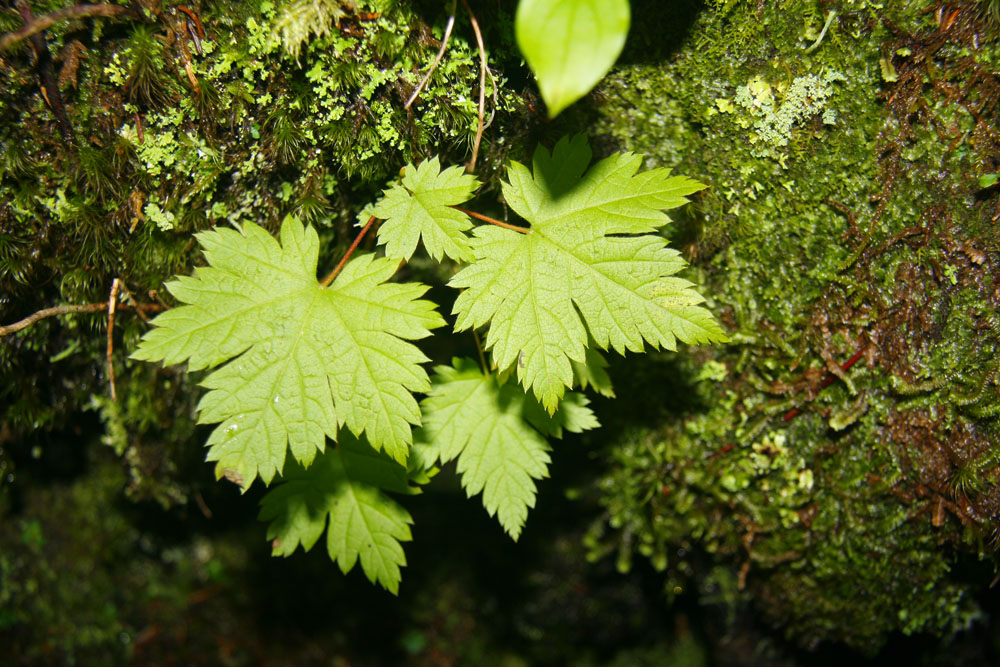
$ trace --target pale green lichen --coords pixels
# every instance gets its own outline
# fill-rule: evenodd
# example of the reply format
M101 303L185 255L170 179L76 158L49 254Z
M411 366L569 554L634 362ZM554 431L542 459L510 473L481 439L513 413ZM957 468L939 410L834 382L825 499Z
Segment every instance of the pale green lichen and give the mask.
M787 147L792 140L794 129L803 125L810 118L820 114L823 124L832 126L836 121L836 110L827 107L829 99L834 92L833 83L847 80L844 75L834 70L825 70L819 74L808 74L794 78L787 86L772 85L760 76L755 76L746 84L739 87L731 101L727 98L716 99L715 103L717 112L733 114L735 122L741 127L751 131L749 139L753 146L751 153L756 157L771 157L783 163L784 153L778 149Z

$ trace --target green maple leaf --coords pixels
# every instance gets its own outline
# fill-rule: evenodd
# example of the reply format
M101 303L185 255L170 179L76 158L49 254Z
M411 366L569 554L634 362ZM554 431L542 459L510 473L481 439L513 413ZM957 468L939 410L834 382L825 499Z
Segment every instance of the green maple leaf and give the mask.
M419 408L411 392L427 391L430 381L420 364L428 360L409 340L421 339L444 323L431 302L419 299L427 287L415 283L387 284L399 262L364 254L351 259L330 287L321 286L316 278L319 243L316 231L288 218L281 227L281 245L262 228L249 223L240 230L219 229L197 235L210 265L166 285L183 305L159 315L132 358L172 364L187 360L190 370L220 366L201 382L210 390L199 403L199 423L220 423L209 437L208 460L217 461L217 476L226 476L246 489L258 475L267 483L283 468L287 449L306 466L344 424L355 434L365 433L372 446L386 451L393 459L405 463L412 438L411 425L419 424Z
M387 256L408 260L415 251L418 240L422 238L426 251L436 260L440 260L444 254L455 260L470 262L473 258L467 233L472 226L469 216L450 207L468 201L479 184L475 177L466 174L461 167L451 167L442 171L437 156L416 166L407 165L402 182L387 190L372 211L373 215L384 220L378 231L379 244L384 244Z
M703 300L690 282L673 276L685 266L685 261L654 232L670 221L663 211L686 203L686 196L701 189L703 185L660 168L636 174L642 158L628 152L602 160L585 172L592 154L584 136L558 141L551 154L541 146L535 153L532 173L523 164L511 163L503 190L507 204L532 225L526 234L487 224L473 229L472 247L476 261L451 278L450 285L465 289L455 302L456 331L491 324L486 342L499 369L515 365L519 381L534 392L551 413L573 382L573 361L585 364L588 335L600 349L643 351L644 343L675 350L677 338L689 344L726 340L721 327L701 304Z
M406 563L401 542L411 540L410 526L413 522L408 512L386 495L384 491L406 494L417 492L409 483L406 469L385 455L377 452L348 433L342 435L337 446L319 454L307 469L292 461L286 466L280 480L261 500L260 520L270 522L266 536L272 543L272 555L290 556L299 545L308 552L326 529L328 554L346 575L360 559L363 571L370 581L378 583L396 595L401 577L399 568Z
M496 515L503 528L516 540L519 536L529 509L535 505L536 486L534 480L546 477L549 458L546 436L561 437L563 430L578 432L597 427L598 423L583 394L569 394L555 415L550 415L518 385L510 384L499 385L494 374L484 375L473 360L455 359L452 366L436 366L431 390L422 403L424 422L416 437L426 464L436 459L444 463L458 458L457 468L468 497L482 492L484 506L491 516Z

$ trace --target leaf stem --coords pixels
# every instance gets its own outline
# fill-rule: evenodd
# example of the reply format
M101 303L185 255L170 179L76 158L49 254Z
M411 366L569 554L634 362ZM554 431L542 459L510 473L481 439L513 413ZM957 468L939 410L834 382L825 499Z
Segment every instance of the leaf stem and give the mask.
M323 287L328 287L341 271L366 234L373 225L377 218L372 215L369 220L348 249L344 256L330 274L328 274L320 283Z
M524 234L530 233L530 228L521 227L497 220L470 210L465 209L458 206L451 206L455 209L479 220Z

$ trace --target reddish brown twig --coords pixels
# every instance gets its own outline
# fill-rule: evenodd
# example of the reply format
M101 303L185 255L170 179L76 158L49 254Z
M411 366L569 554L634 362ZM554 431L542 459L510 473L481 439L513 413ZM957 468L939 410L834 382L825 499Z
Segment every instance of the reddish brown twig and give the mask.
M346 264L348 260L356 249L365 235L373 225L377 219L375 216L371 216L368 222L357 236L352 244L348 249L344 256L333 270L319 283L325 287L330 285Z
M487 64L484 42L477 20L468 3L467 0L460 0L468 13L476 39L480 60L480 76L477 130L473 145L471 158L467 169L469 173L474 173L481 141L484 129L485 91Z
M192 33L192 37L204 39L205 33L202 24L198 15L190 9L185 6L180 5L175 8L184 13L193 21L197 31L197 37Z
M476 219L508 229L524 234L530 233L530 228L519 227L478 213L473 211L456 206L452 206L454 209L464 213Z
M443 58L454 26L457 0L452 0L452 5L439 50L427 72L412 93L404 105L404 109L409 109L425 86Z
M125 298L127 303L134 307L137 302L124 283L123 281L120 285L121 291ZM141 308L135 308L136 313L142 321L148 324L150 320ZM126 306L126 304L122 304L122 308Z

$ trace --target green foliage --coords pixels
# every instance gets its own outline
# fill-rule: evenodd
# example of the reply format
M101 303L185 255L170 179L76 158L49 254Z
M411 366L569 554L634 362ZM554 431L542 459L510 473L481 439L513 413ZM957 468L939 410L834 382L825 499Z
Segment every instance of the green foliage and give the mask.
M290 218L282 226L281 245L257 225L247 224L239 231L221 229L198 235L210 265L197 271L196 275L167 284L172 294L185 305L159 315L133 358L150 361L187 362L190 369L210 368L234 360L207 376L202 384L210 390L199 405L201 423L221 422L209 438L209 460L217 461L217 476L226 476L246 489L258 475L267 483L283 469L287 447L297 460L307 466L324 447L325 437L336 439L339 428L346 424L355 434L366 433L369 443L404 463L412 437L410 425L419 423L419 410L411 392L429 388L427 376L418 364L427 359L408 340L420 339L443 322L429 302L418 299L426 288L418 284L385 284L397 267L392 260L363 255L348 262L335 285L327 289L315 281L319 242L315 231Z
M401 541L410 541L412 518L402 507L387 497L383 492L414 493L416 488L410 486L406 469L384 454L375 453L370 445L344 433L335 448L328 448L306 468L297 463L290 463L283 472L281 482L262 499L259 519L270 522L267 534L274 555L290 556L300 544L306 552L313 546L329 523L327 534L327 550L331 559L338 563L342 572L347 573L360 558L362 569L371 582L380 584L395 594L401 578L400 567L406 564Z
M387 256L408 261L416 249L418 240L422 239L424 247L433 259L440 261L443 255L455 260L468 262L474 259L466 232L473 227L468 216L450 207L468 201L479 184L476 178L457 166L441 171L439 159L435 157L415 167L407 165L401 184L387 190L371 213L384 221L378 232L379 243L386 246L385 251Z
M511 163L503 188L507 204L533 226L524 234L489 225L475 228L472 247L477 261L454 276L450 285L466 289L455 303L457 331L491 324L486 341L500 369L516 366L518 379L535 393L551 414L574 377L570 361L584 362L589 337L602 349L641 351L645 343L674 350L677 338L690 344L725 340L724 334L688 281L672 276L684 267L684 260L653 232L670 221L661 209L678 207L703 186L685 177L670 177L667 168L636 174L641 158L631 154L614 155L586 170L592 154L584 136L558 142L551 154L542 147L535 154L533 175L523 164Z
M451 208L471 197L478 181L455 167L442 171L437 157L414 167L369 211L386 220L378 236L388 256L355 256L321 283L316 280L319 234L290 217L281 226L281 244L253 223L198 234L209 265L166 286L182 305L159 315L132 358L171 364L186 361L190 370L216 368L200 382L209 390L198 406L200 423L219 423L207 442L217 473L247 489L258 475L267 485L280 473L280 485L265 498L260 518L272 521L269 533L276 555L313 547L326 526L328 552L346 573L359 559L368 578L396 592L404 559L400 541L410 540L409 515L380 491L403 493L432 474L434 462L456 460L469 497L481 492L486 508L516 540L535 501L535 480L547 476L548 438L597 427L584 395L564 391L575 384L613 395L603 357L589 346L641 352L644 341L673 349L676 337L690 343L724 339L721 331L688 282L672 277L684 264L654 231L669 221L661 210L682 205L701 185L662 169L635 175L641 158L630 154L607 158L584 174L591 155L585 137L579 137L536 152L534 177L519 163L510 165L510 184L503 184L507 203L534 225L524 234L492 226L477 227L470 238L468 216ZM486 346L498 351L499 373L479 371L468 359L438 369L433 387L419 364L427 360L412 343L443 323L418 282L388 283L400 263L413 255L419 238L432 258L474 259L451 283L472 288L457 298L458 331L492 321ZM549 335L507 306L507 299L557 313L576 336ZM422 424L419 447L411 450L411 426ZM525 389L506 381L515 363ZM537 356L539 332L545 335L545 358ZM428 392L420 411L412 392ZM534 267L515 257L519 253L537 259ZM545 376L545 369L557 365L564 374ZM341 443L326 451L326 437ZM289 447L295 461L285 465Z
M629 28L630 12L628 0L520 0L515 21L517 42L528 64L536 76L542 96L548 108L549 117L553 118L571 104L589 92L610 69L622 51Z
M536 488L533 480L546 477L549 459L547 437L561 437L562 431L579 432L599 426L583 394L571 393L565 397L556 413L551 416L518 386L507 383L501 385L494 373L484 374L471 359L455 359L452 366L436 366L431 390L421 404L424 422L417 439L427 444L428 465L439 459L443 464L458 458L457 468L469 498L482 491L484 506L491 516L496 515L501 525L516 541L525 522L529 508L535 505Z

